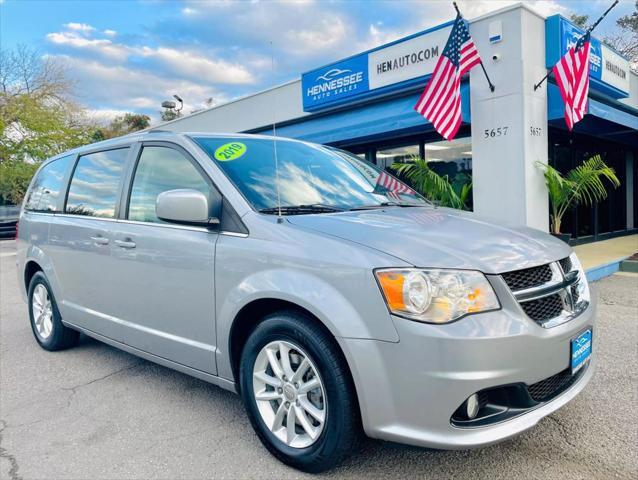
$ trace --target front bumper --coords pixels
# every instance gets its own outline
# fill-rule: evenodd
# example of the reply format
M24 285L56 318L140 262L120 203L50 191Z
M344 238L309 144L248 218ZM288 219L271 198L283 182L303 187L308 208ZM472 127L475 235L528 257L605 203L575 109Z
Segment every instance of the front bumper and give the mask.
M546 330L524 315L516 303L504 305L502 310L471 316L447 325L431 325L393 317L400 339L399 343L343 338L339 340L350 365L358 394L364 428L369 437L432 448L449 449L463 449L492 444L516 435L534 426L538 421L566 404L582 390L592 377L595 365L593 356L587 369L574 383L553 399L538 405L513 418L479 427L460 427L452 425L450 418L467 397L482 390L504 385L525 383L531 385L565 370L570 364L570 340L587 328L594 328L596 306L594 299L588 308L577 317L562 325ZM594 329L594 342L598 338Z

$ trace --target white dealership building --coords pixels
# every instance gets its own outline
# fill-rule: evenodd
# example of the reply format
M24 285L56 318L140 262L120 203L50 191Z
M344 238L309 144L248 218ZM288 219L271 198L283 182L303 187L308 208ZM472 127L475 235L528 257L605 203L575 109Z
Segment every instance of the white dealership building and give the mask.
M454 141L446 142L413 108L444 47L454 20L359 54L317 68L288 83L159 125L156 129L180 131L271 133L273 120L277 125L277 134L345 148L385 167L418 155L431 161L432 168L454 180L473 179L472 205L475 212L547 231L549 214L548 197L539 163L548 163L565 172L596 153L615 169L622 185L609 193L608 199L593 207L578 207L563 220L563 230L579 243L637 231L638 191L638 76L630 70L628 60L593 37L590 60L590 90L588 115L569 133L563 118L563 103L553 78L534 91L534 86L582 32L561 15L545 17L520 3L469 21L470 31L496 89L492 93L480 68L475 68L462 83L463 124Z

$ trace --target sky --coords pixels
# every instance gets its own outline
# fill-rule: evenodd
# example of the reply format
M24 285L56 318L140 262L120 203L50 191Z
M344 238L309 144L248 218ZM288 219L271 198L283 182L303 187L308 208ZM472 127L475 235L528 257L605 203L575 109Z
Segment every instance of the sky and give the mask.
M133 112L149 114L157 124L161 102L177 94L184 99L184 114L204 108L208 99L215 105L295 79L303 72L453 19L455 13L450 0L416 1L301 0L297 1L167 0L0 0L0 48L9 50L23 44L37 50L40 55L56 58L67 66L69 75L76 83L76 100L87 107L95 119L105 121L119 114ZM535 0L524 2L543 14L587 14L593 21L611 4L611 0ZM508 0L458 0L459 6L467 20L516 2ZM633 11L634 0L622 0L597 30L599 36L612 29L617 18Z

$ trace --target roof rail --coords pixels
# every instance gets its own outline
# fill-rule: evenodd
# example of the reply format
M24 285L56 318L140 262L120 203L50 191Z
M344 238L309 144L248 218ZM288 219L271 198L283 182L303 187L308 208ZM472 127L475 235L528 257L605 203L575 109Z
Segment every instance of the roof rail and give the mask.
M144 133L150 134L151 133L174 133L170 130L154 129L150 130Z

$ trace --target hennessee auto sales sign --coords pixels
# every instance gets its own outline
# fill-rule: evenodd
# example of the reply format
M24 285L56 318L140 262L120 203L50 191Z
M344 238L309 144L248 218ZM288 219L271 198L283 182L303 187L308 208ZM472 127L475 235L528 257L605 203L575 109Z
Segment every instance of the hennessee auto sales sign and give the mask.
M590 58L590 89L597 90L602 92L613 98L624 98L628 96L630 88L630 74L629 61L594 37L591 37ZM568 48L573 47L584 32L559 15L553 15L546 20L546 63L548 68L552 67L565 52Z
M432 72L450 34L451 22L420 33L311 71L302 75L302 84L303 106L305 111L313 111L389 92L417 84L424 77Z

